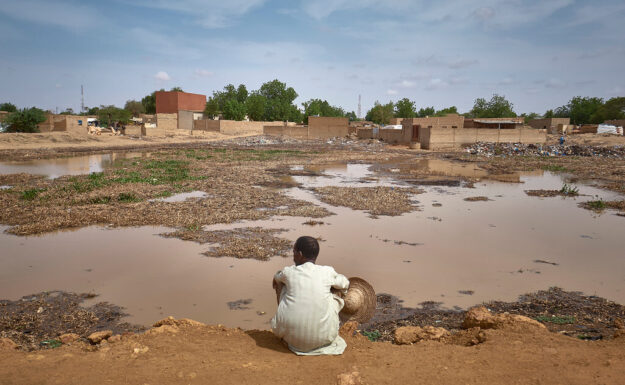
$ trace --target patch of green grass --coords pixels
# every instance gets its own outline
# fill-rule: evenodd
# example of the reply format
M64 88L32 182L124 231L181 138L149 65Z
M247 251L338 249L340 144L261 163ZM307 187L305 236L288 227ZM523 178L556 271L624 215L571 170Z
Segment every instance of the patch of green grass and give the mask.
M576 187L565 183L562 187L560 191L560 193L566 195L575 196L579 195L579 189Z
M124 203L128 203L137 202L141 201L141 199L137 197L132 193L120 193L118 196L117 200L120 202Z
M371 341L374 342L378 340L381 336L380 332L378 330L375 330L371 331L362 331L362 334L366 337Z
M105 186L111 183L105 176L104 173L99 172L89 174L86 178L82 178L74 177L70 178L70 182L69 189L75 192L83 193L84 192L88 192Z
M157 193L155 196L155 198L165 198L169 197L173 195L173 192L169 191L164 191Z
M101 197L98 197L90 199L89 202L93 204L107 204L111 202L111 197L105 196Z
M21 192L20 198L23 200L30 201L34 200L38 195L41 192L45 191L45 189L39 189L35 188L33 189L25 190Z
M594 210L602 210L606 209L607 205L606 202L601 199L598 200L586 202L587 207Z
M185 229L189 231L200 231L202 228L203 227L199 224L192 224L185 227Z
M547 322L557 324L574 324L576 321L575 317L571 316L551 316L545 315L547 316L537 316L535 319L540 322Z
M542 168L543 170L553 172L565 172L569 171L568 169L563 166L559 165L550 164L548 165L543 165Z

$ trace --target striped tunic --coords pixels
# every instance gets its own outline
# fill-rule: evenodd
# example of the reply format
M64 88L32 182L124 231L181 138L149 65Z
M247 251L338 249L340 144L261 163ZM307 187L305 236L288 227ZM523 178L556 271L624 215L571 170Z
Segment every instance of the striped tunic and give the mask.
M282 338L289 344L289 348L296 353L313 355L322 354L341 354L345 348L346 344L338 334L339 324L338 314L344 304L343 300L329 292L332 287L345 291L349 286L349 280L344 276L337 273L332 267L316 265L310 261L298 266L288 266L275 274L274 279L284 284L281 294L277 312L271 321L272 330L278 337Z

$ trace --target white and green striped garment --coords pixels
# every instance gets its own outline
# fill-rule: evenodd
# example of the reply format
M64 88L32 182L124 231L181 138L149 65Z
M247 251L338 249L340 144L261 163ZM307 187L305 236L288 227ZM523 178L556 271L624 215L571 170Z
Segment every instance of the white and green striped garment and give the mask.
M297 354L308 355L335 354L342 354L346 346L345 341L338 335L339 323L338 314L344 304L343 300L330 292L331 287L345 291L349 286L349 280L344 276L337 273L332 267L316 265L310 261L298 266L288 266L275 274L274 279L284 284L280 297L280 301L276 314L271 321L272 330L278 337L282 338L289 344L289 348Z

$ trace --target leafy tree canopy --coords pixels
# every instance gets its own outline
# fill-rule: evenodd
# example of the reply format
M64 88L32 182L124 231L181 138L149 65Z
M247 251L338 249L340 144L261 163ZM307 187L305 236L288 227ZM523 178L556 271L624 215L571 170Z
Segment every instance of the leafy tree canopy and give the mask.
M500 95L494 94L489 101L483 98L476 99L473 108L470 112L471 115L476 118L495 118L516 117L516 114L513 110L513 104Z
M92 108L87 108L87 115L97 115L99 108L100 107L90 107Z
M336 117L343 117L346 115L344 110L340 107L336 107L329 104L326 100L316 99L312 99L308 101L301 104L304 109L304 123L308 124L308 117L311 116Z
M246 101L247 112L249 120L260 121L264 120L266 106L266 98L257 92L252 92L248 97Z
M144 110L144 106L141 102L134 100L127 100L125 104L124 109L130 112L132 116L136 117L144 113L145 109Z
M525 125L526 124L528 124L530 120L538 119L542 117L537 113L532 112L530 113L522 113L520 116L524 118Z
M417 117L421 117L422 118L435 115L436 111L434 107L428 107L424 108L420 108L418 112L417 113Z
M142 97L141 103L143 104L144 110L146 114L155 114L156 112L156 104L155 91L148 95L143 98ZM165 91L164 89L160 89L159 91Z
M63 115L73 115L75 114L74 110L70 107L68 107L68 108L60 113L58 114Z
M433 116L440 117L447 116L445 115L452 114L458 114L457 107L455 106L450 106L452 107L444 108L435 112Z
M182 88L180 87L174 87L169 91L174 92L184 92Z
M113 105L105 106L106 105L101 105L97 113L98 119L101 125L108 126L112 125L115 121L124 124L128 123L131 117L131 112L127 110L119 108Z
M602 123L609 120L625 119L625 97L614 97L605 102L602 106L600 106L590 119L595 123Z
M18 110L11 113L5 119L4 123L7 127L6 132L21 132L28 133L39 132L37 125L45 121L47 119L44 111L35 107Z
M0 111L12 112L16 112L17 111L17 107L13 104L8 102L4 103L1 103L0 106Z
M236 99L230 99L225 102L223 111L223 115L224 119L231 120L235 120L239 121L244 120L247 112L247 109L245 103L241 103Z
M366 120L371 121L378 124L389 124L391 119L394 115L394 106L393 102L390 102L384 105L383 105L376 101L373 107L368 111L366 116Z
M295 115L294 111L298 109L292 104L298 95L292 87L287 88L286 84L276 79L274 80L263 84L258 91L258 93L266 98L265 113L265 120L270 121L287 121L289 117Z
M417 115L415 104L415 102L410 101L407 97L402 99L395 103L395 117L402 118L413 118Z

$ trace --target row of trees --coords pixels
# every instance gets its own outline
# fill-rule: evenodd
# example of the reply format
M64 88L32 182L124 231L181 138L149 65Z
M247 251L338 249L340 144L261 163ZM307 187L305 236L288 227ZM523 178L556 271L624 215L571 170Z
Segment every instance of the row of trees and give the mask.
M367 112L365 120L380 124L389 124L392 118L409 118L433 116L444 116L448 114L458 114L457 108L453 106L439 110L437 110L433 107L425 107L418 110L416 108L416 103L407 98L403 98L395 103L391 102L386 104L382 104L377 101L375 102L373 107Z
M625 97L615 97L605 101L601 98L593 97L584 97L578 96L572 98L566 105L547 111L544 115L545 118L554 117L566 117L570 118L572 124L599 124L605 122L606 120L625 119Z

